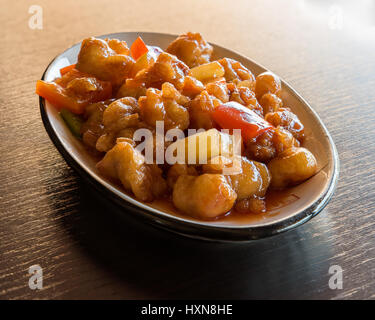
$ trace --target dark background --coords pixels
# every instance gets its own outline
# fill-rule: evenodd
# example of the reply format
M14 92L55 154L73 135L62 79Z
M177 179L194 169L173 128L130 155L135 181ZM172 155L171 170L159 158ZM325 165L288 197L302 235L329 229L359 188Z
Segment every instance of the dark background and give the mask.
M375 163L375 89L375 7L373 1L197 1L80 1L66 0L61 2L37 1L43 9L43 30L33 30L28 27L30 1L3 1L5 10L0 10L0 106L0 299L64 299L220 298L375 299ZM201 32L207 40L235 50L266 66L291 84L318 112L332 135L337 146L341 162L340 180L334 197L323 212L306 224L279 236L246 244L223 244L195 241L157 230L119 216L124 215L94 192L68 167L47 136L39 114L38 97L34 94L35 84L52 58L84 37L115 32L136 30L181 33L191 30ZM33 263L43 267L45 287L37 292L28 288L28 269ZM339 265L343 270L343 290L331 290L328 285L329 277L328 271L331 265Z

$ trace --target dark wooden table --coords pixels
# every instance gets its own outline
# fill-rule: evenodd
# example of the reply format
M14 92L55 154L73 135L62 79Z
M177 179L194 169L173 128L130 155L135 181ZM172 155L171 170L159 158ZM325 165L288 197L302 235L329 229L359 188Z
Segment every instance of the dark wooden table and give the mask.
M43 10L43 30L29 28L29 1L3 1L0 13L0 105L0 299L81 298L117 299L142 298L220 298L375 299L375 4L368 1L293 1L285 2L255 1L110 1L44 1L37 1ZM340 180L335 195L325 210L314 219L302 226L279 236L246 244L219 244L189 240L123 219L115 214L118 210L88 187L64 161L47 136L39 114L38 98L34 93L35 83L53 57L69 46L87 36L114 32L135 30L180 33L192 30L201 32L207 40L236 50L269 68L289 82L318 112L334 138L341 160ZM43 290L30 290L28 268L35 264L43 267ZM343 268L343 289L330 290L328 269L335 264Z

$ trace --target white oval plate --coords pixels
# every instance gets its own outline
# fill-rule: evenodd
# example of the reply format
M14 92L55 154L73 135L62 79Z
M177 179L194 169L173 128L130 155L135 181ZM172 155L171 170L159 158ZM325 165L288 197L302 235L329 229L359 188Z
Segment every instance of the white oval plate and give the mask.
M178 216L138 201L124 192L120 186L111 182L99 174L95 166L96 162L83 146L81 142L73 136L53 106L40 97L40 108L44 125L52 141L68 163L86 180L92 184L105 196L119 204L124 210L124 214L130 213L147 223L181 234L196 238L224 241L243 241L257 239L277 234L295 227L304 223L320 212L327 204L334 192L338 177L339 167L339 158L332 138L318 115L301 96L284 81L282 81L282 97L284 104L291 108L301 120L305 127L307 137L304 146L313 152L318 162L319 172L307 181L291 189L297 200L277 209L277 214L264 215L261 219L245 223L236 220L226 219L211 221L201 221L184 216ZM148 45L160 46L164 50L171 41L175 39L177 35L143 32L124 32L100 36L99 38L114 38L125 40L129 45L140 35ZM57 56L49 65L43 75L42 80L51 81L60 76L59 70L64 67L77 62L77 58L80 47L78 43ZM213 44L214 52L216 58L227 57L239 61L256 75L267 70L250 59L228 49Z

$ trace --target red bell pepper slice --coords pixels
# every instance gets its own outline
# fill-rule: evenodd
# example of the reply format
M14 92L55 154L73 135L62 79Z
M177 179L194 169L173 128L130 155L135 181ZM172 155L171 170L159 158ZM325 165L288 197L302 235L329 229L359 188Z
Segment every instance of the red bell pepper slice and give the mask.
M136 60L143 55L148 52L148 49L141 37L138 37L133 43L130 49L133 59Z
M255 138L264 132L273 128L271 124L258 115L253 111L236 102L231 101L224 104L220 105L214 109L211 115L213 119L221 128L226 129L240 129L242 137L247 140Z

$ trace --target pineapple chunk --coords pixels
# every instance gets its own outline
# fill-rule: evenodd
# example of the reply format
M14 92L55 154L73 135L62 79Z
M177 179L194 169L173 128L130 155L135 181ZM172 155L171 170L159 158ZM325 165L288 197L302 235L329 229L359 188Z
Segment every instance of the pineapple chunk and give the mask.
M198 132L183 139L177 140L168 147L176 158L178 163L197 164L205 164L212 158L219 156L229 156L233 154L233 140L231 135L221 132L216 129L211 129L207 131ZM179 153L178 150L184 150L184 153Z
M213 62L212 62L200 65L191 69L189 75L204 83L206 83L213 80L224 76L225 72L224 68L222 66L219 62L215 61Z

